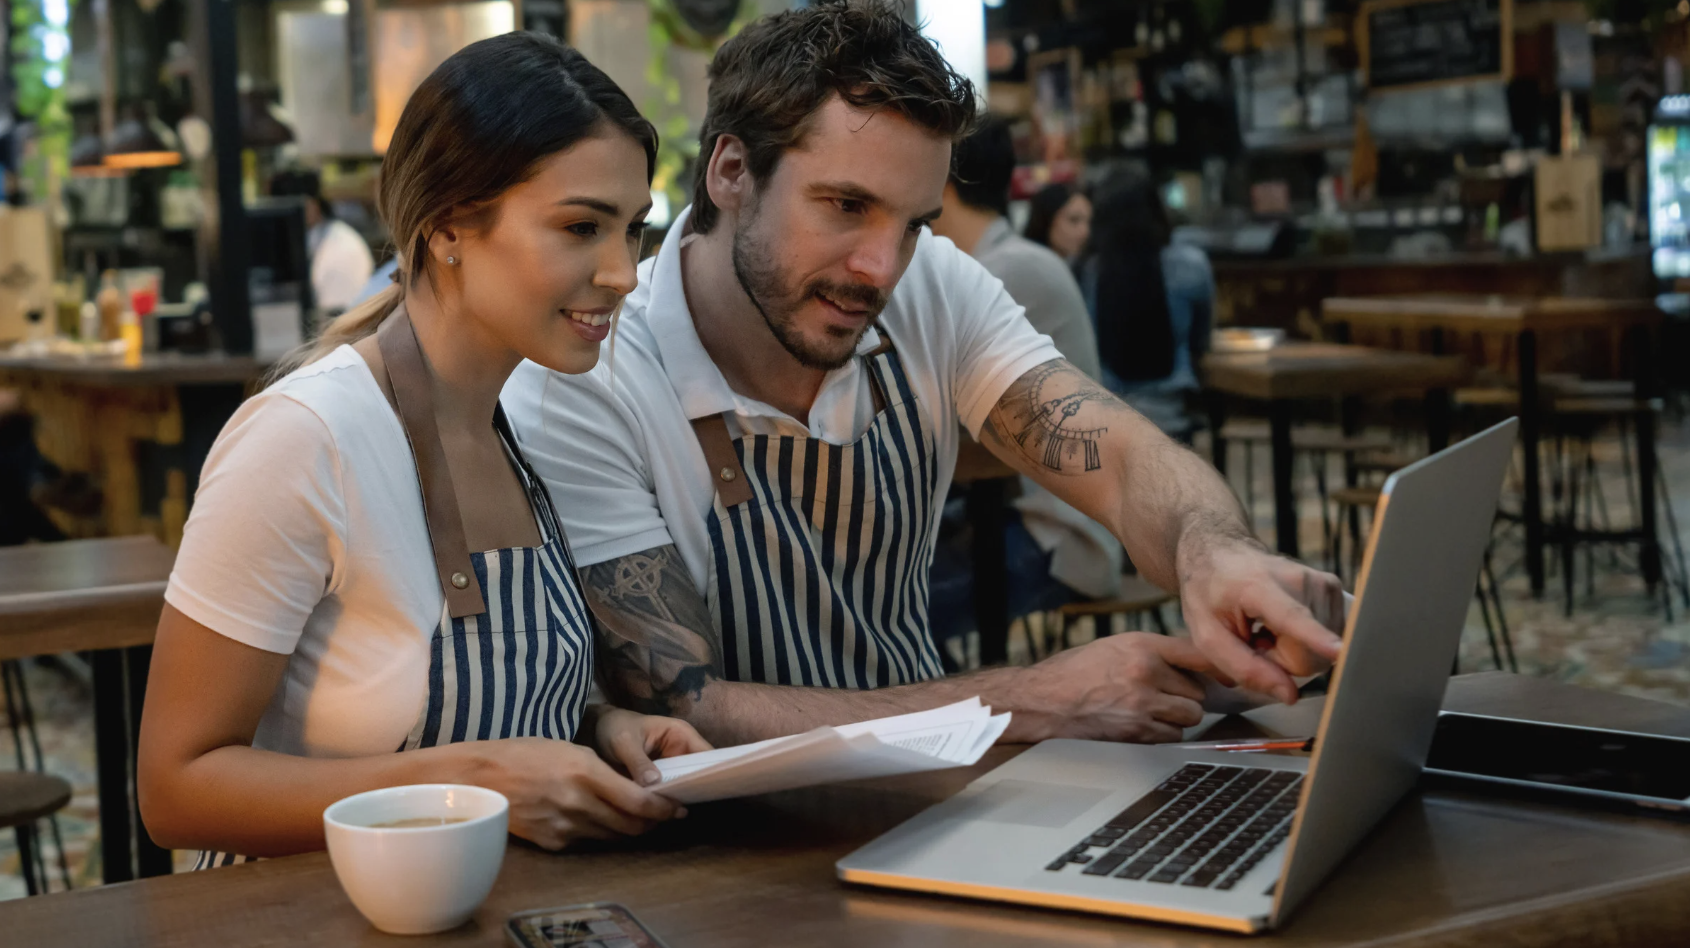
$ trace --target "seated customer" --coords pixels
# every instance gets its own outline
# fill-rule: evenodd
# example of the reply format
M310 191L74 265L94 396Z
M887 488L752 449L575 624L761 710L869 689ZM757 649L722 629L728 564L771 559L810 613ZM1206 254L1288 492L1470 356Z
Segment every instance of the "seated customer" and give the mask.
M1007 123L992 117L958 143L940 217L931 224L934 233L948 238L998 279L1035 329L1046 334L1074 367L1096 381L1099 377L1099 364L1091 321L1072 271L1055 252L1015 234L1006 216L1015 157ZM1120 592L1121 546L1103 526L1024 476L1005 540L1009 563L1009 604L1012 617L1052 609L1080 598L1108 598ZM959 542L962 532L942 529L933 573L934 631L942 639L973 627L967 544ZM948 503L946 526L955 519Z
M323 809L340 798L376 788L423 783L474 783L507 796L511 832L551 849L577 838L636 833L677 814L676 805L641 786L658 778L647 754L692 752L708 747L685 722L589 704L595 630L556 509L515 442L499 405L500 387L524 357L563 373L584 373L596 363L610 314L632 288L657 147L655 132L616 85L578 53L536 33L509 33L470 45L448 59L412 94L382 164L381 206L401 255L400 279L371 301L331 322L316 343L284 364L285 376L241 406L210 452L165 597L141 727L137 785L146 826L163 846L201 850L201 868L324 847Z
M1092 203L1086 194L1073 183L1054 183L1044 187L1031 198L1029 216L1023 234L1030 241L1048 247L1071 265L1078 261L1090 237L1093 214Z
M1197 369L1210 341L1214 292L1213 274L1205 254L1197 247L1171 243L1168 216L1151 181L1135 173L1120 173L1099 188L1090 245L1078 268L1081 285L1094 320L1106 387L1172 437L1189 444L1195 430L1186 399L1200 390Z
M373 258L365 241L351 226L335 217L332 205L322 196L320 178L316 172L307 169L279 172L271 182L272 196L296 196L304 199L307 247L311 259L310 276L316 306L325 313L338 313L356 304L362 297L362 291L374 271Z

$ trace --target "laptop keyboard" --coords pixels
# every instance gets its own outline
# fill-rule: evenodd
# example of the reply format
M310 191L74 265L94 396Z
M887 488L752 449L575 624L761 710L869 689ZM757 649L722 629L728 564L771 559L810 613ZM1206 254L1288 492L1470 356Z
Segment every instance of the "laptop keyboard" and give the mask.
M1189 764L1045 867L1050 871L1061 871L1071 865L1081 865L1083 874L1225 890L1230 890L1266 855L1288 836L1302 780L1301 773L1260 768Z

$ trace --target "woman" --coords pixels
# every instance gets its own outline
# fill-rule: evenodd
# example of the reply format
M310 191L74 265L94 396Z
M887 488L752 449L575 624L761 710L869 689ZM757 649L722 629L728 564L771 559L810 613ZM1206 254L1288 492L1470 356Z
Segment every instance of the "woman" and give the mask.
M708 745L684 722L588 706L594 630L551 501L526 464L498 407L498 392L522 358L571 374L591 369L615 308L632 288L656 150L656 134L618 87L577 53L547 37L519 32L477 42L448 59L412 94L384 160L379 199L402 262L393 288L335 320L283 378L239 409L210 454L170 584L157 638L140 740L139 794L148 829L163 846L202 849L201 866L320 849L324 806L349 794L384 786L429 782L471 782L509 797L511 832L551 849L576 837L638 833L682 811L640 785L658 779L648 756L702 751ZM599 754L637 776L639 784L612 769Z
M1197 247L1170 243L1171 225L1154 185L1137 173L1121 173L1105 182L1097 192L1095 229L1077 273L1098 334L1098 347L1105 386L1159 426L1169 436L1190 444L1195 426L1186 400L1200 389L1196 371L1210 338L1214 289L1213 274L1206 256Z
M1036 193L1030 202L1029 218L1023 235L1028 239L1050 248L1071 265L1077 261L1087 244L1091 231L1093 208L1087 195L1071 184L1050 184Z

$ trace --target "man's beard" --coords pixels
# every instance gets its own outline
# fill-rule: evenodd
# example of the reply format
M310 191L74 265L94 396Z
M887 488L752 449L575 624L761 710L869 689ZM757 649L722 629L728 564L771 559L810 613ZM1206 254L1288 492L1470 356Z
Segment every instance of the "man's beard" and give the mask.
M819 345L807 339L796 324L796 314L805 302L824 293L838 302L856 304L866 307L871 321L886 307L886 296L875 287L861 284L840 284L820 279L812 280L796 291L788 289L790 283L776 264L765 243L751 236L750 232L757 219L754 215L735 231L732 248L732 262L737 281L783 348L804 367L828 371L843 367L850 361L867 326L853 331L831 326L827 328L828 344Z

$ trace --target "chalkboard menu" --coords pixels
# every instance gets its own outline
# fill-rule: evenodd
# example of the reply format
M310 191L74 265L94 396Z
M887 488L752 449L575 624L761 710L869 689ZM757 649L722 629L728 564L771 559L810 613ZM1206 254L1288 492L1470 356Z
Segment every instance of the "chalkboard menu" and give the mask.
M1370 89L1391 89L1430 84L1509 78L1512 65L1511 0L1383 0L1362 5L1363 20L1358 35L1363 67Z

